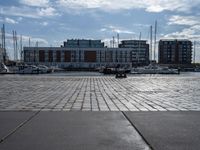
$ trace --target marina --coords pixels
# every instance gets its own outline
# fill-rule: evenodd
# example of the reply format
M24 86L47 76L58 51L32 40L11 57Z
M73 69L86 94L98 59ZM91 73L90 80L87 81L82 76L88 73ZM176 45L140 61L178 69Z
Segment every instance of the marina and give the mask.
M174 1L160 0L149 1L123 0L119 1L107 0L55 0L10 0L0 2L0 129L0 150L200 150L200 43L200 15L199 10L200 0L187 1L183 0Z

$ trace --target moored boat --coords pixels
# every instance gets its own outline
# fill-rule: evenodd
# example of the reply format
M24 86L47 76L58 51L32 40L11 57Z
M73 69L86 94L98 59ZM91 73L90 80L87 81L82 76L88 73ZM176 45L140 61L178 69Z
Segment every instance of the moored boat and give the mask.
M39 73L50 73L54 71L50 68L44 65L40 65L36 66L39 68Z
M0 66L0 73L8 73L9 71L8 67L3 63L1 63Z
M15 73L18 74L39 74L40 72L40 70L37 66L33 65L19 65L21 66L17 66L17 69Z
M150 65L143 67L134 68L131 70L131 74L178 74L180 73L179 69L172 69L167 67L163 67L156 65L154 65L150 64Z

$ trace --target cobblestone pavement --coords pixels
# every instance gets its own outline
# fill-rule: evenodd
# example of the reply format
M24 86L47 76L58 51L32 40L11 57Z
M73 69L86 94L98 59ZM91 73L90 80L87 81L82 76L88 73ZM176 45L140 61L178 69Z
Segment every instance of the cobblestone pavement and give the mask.
M200 111L200 77L181 77L171 76L157 77L153 76L141 77L129 77L125 79L116 79L112 76L88 76L82 77L78 76L74 77L70 76L63 77L49 76L19 76L12 75L8 76L0 76L0 111L77 111L149 111L186 111L193 110Z

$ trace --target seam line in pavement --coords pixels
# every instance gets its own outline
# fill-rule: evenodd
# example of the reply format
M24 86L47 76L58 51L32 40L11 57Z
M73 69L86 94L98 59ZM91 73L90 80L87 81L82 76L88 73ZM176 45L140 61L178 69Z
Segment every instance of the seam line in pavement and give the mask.
M132 126L138 133L144 141L150 148L151 150L155 150L154 149L151 145L145 138L142 134L136 127L125 113L126 112L121 111L124 116Z
M18 130L31 120L38 114L39 114L41 110L39 111L38 111L31 116L23 122L17 126L17 127L10 131L7 135L0 139L0 144L3 142Z

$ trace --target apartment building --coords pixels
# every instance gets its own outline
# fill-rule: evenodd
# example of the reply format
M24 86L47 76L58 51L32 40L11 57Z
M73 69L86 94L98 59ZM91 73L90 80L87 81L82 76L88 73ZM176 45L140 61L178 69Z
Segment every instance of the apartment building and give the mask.
M188 40L181 40L173 39L169 39L167 40L160 40L159 43L158 60L160 64L191 64L192 60L192 42Z

